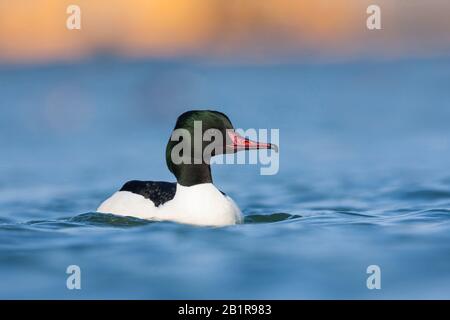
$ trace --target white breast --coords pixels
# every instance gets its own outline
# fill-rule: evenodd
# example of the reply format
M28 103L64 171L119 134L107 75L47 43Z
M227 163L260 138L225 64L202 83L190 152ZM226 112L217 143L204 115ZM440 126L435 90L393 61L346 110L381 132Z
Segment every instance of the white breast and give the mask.
M160 206L156 208L152 201L132 192L124 191L117 192L104 202L100 206L96 211L102 213L111 213L117 215L139 217L137 218L165 221L172 221L189 224L208 226L222 226L235 224L242 222L242 216L241 212L233 200L229 197L224 195L211 183L194 185L190 187L185 187L178 184L174 198Z

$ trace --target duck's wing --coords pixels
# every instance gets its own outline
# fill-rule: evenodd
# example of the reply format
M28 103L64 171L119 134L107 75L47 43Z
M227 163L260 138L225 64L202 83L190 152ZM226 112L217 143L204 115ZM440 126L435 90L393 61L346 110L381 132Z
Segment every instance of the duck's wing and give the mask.
M159 181L140 181L134 180L128 182L124 184L120 191L126 191L141 195L145 198L151 200L154 204L157 207L173 199L175 195L176 191L176 183L165 182Z

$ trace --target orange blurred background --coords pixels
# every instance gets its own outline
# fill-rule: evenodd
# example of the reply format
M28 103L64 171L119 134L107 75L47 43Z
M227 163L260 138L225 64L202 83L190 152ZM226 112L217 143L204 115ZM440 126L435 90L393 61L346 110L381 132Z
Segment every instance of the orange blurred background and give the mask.
M226 0L13 0L0 0L0 62L15 63L79 59L100 54L107 54L131 57L195 57L212 60L258 62L274 62L304 59L315 60L343 60L364 57L388 58L422 56L448 55L450 51L450 1L446 0L376 0ZM367 7L371 4L379 4L382 10L382 30L370 31L366 29ZM71 3L81 6L82 30L70 30L66 29L67 8Z

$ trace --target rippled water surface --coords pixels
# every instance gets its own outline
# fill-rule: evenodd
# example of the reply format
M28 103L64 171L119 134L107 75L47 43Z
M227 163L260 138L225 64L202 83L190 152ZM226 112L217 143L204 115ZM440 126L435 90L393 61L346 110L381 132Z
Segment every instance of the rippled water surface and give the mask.
M216 66L177 62L126 62L101 59L80 64L31 67L1 67L0 72L0 147L0 298L7 298L295 298L450 298L450 89L450 62L417 61L328 65L263 66ZM280 161L278 175L261 177L258 165L217 165L213 167L214 182L235 200L245 214L245 224L221 228L206 228L98 214L94 212L98 204L129 179L173 180L164 163L164 148L177 115L190 107L214 107L228 114L237 128L280 128ZM82 290L66 289L66 267L73 264L79 265L82 272ZM382 290L368 290L366 268L373 264L381 266Z

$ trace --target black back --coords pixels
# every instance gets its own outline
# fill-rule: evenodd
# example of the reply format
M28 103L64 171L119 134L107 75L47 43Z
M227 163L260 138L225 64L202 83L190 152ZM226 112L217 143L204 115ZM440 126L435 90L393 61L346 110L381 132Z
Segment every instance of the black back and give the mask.
M174 198L176 191L176 183L165 182L155 181L140 181L134 180L126 183L119 191L128 191L137 194L141 195L145 198L151 200L154 204L157 207Z

